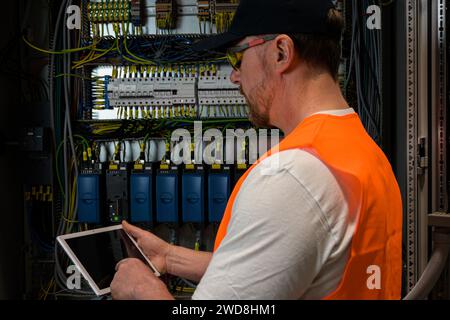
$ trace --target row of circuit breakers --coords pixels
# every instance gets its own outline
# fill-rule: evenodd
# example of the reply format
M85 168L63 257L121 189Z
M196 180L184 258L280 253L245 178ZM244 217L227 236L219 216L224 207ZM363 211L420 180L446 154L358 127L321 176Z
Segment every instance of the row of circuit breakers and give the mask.
M157 165L150 163L141 163L137 164L123 163L114 164L104 168L100 162L89 166L83 167L78 177L77 188L77 194L78 222L92 224L115 223L126 220L136 223L158 224L163 223L173 224L186 223L217 223L221 221L233 186L247 169L246 165L231 166L227 165L214 165L206 167L202 165L185 165L184 167L166 164Z
M208 76L196 78L194 77L178 78L132 78L116 79L105 76L105 88L106 108L134 105L167 106L192 104L209 105L246 105L245 97L240 93L238 85L231 83L228 76Z

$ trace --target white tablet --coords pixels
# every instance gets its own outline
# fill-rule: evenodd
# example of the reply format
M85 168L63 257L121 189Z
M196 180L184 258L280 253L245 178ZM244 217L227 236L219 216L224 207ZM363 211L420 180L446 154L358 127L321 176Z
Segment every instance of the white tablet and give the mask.
M110 293L110 285L114 277L116 264L120 261L127 258L137 258L146 263L156 276L160 276L158 271L138 246L135 240L122 229L122 225L118 225L109 227L64 235L57 237L57 240L92 288L96 295L100 296Z

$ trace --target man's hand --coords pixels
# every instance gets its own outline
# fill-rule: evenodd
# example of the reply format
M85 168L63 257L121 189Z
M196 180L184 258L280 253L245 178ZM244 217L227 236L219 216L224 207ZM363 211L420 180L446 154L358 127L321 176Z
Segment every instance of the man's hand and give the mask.
M135 238L138 245L160 273L164 275L167 271L167 267L166 258L170 251L172 246L163 240L157 237L151 233L143 230L130 224L125 221L123 221L122 225L124 230L130 235Z
M131 236L136 239L138 245L156 268L162 274L169 273L176 276L190 280L195 282L199 282L203 276L212 258L212 253L196 251L169 244L151 233L131 225L124 221L122 224L125 231Z
M146 266L142 261L132 258L121 260L118 264L117 263L115 276L110 286L111 290L112 298L116 300L173 300L172 296L168 291L164 283L153 274L149 267Z

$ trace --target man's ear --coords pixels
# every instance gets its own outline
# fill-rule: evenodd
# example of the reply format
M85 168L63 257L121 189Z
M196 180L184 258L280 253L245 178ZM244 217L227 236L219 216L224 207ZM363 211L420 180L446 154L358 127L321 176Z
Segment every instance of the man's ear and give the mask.
M283 34L278 36L274 40L276 48L276 53L277 57L276 60L275 69L280 73L284 73L292 67L295 57L295 45L293 41L289 36Z

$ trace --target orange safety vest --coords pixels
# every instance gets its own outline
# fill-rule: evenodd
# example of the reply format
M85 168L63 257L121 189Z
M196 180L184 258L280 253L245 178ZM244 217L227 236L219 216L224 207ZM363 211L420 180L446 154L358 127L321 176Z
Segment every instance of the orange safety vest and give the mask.
M357 114L341 116L318 114L306 119L275 148L271 150L258 160L240 179L232 192L216 237L214 252L216 251L226 235L236 197L244 181L257 164L274 153L291 149L302 149L311 153L326 164L337 180L348 203L349 219L358 219L352 242L351 253L341 281L336 290L324 299L400 299L401 292L402 256L402 205L400 191L391 167L383 152L367 134Z

